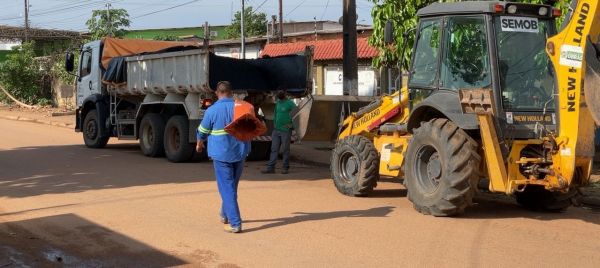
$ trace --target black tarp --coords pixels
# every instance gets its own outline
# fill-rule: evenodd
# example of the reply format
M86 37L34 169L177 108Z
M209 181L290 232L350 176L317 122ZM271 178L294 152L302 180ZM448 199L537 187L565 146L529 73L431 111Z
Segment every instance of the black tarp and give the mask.
M126 57L115 57L110 60L108 67L105 71L102 77L102 81L106 83L115 84L122 84L127 82L127 72Z
M218 56L210 53L209 63L210 88L215 89L218 82L223 81L229 81L235 90L260 91L272 91L280 89L285 89L290 93L296 95L300 95L304 94L307 88L307 68L306 57L297 55L271 58L255 59L236 59Z

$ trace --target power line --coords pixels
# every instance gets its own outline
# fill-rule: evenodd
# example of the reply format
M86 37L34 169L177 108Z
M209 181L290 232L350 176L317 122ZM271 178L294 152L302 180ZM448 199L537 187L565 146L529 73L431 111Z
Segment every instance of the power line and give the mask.
M258 12L258 11L267 1L268 0L264 0L255 10L254 8L254 12Z
M320 18L320 20L324 20L323 19L326 13L327 9L329 5L329 2L331 1L327 0L326 5L322 14Z
M285 15L287 17L292 13L303 4L307 1L305 0L304 0L301 2L289 12Z
M143 14L132 18L134 19L138 18L143 17L161 12L173 9L190 4L200 1L201 0L194 0L190 1L177 5L162 9Z

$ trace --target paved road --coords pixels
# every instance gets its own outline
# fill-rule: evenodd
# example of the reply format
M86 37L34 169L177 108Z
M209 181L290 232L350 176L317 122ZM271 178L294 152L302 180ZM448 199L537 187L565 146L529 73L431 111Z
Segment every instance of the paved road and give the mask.
M566 213L550 214L529 212L503 199L480 198L477 205L461 218L436 218L419 214L413 210L400 184L393 181L381 182L375 196L370 198L350 198L338 194L330 181L327 169L294 165L291 174L263 176L259 172L262 163L248 163L240 188L240 197L245 233L235 235L224 233L217 217L219 199L210 163L172 164L163 159L145 158L135 144L112 142L107 149L95 150L83 148L80 136L66 129L23 122L0 120L0 267L41 266L84 266L159 267L169 266L216 267L447 267L513 266L600 267L600 212L572 207Z

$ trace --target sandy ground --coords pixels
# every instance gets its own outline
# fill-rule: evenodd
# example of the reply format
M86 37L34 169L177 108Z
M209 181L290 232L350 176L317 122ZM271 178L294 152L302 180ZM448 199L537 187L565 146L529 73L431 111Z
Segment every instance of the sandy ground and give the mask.
M201 267L511 267L600 267L600 210L572 207L564 213L551 214L527 211L505 198L480 197L464 216L456 218L437 218L418 214L405 197L406 192L398 181L382 181L371 198L349 198L338 193L330 180L327 168L294 164L290 175L261 175L259 171L265 163L248 163L240 187L240 200L245 232L241 234L224 234L217 215L220 202L213 176L211 163L172 164L161 158L145 158L134 143L111 142L107 149L95 150L84 148L80 135L68 129L0 119L0 267L115 267L159 267L178 266Z

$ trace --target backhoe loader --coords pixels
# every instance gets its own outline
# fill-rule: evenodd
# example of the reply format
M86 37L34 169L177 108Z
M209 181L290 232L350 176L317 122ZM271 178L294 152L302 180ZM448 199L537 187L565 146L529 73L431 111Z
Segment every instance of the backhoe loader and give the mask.
M403 179L409 199L418 212L436 216L452 216L460 214L470 205L478 188L514 196L519 204L532 209L560 211L568 208L578 193L578 187L587 185L592 170L595 124L600 124L600 46L598 38L600 33L600 5L597 0L581 0L572 2L564 23L558 30L555 21L563 14L552 6L494 1L472 1L453 3L435 3L418 11L418 23L407 85L393 94L384 96L348 116L340 125L340 133L331 157L331 171L335 186L341 193L352 196L366 196L373 190L381 176ZM390 35L392 27L386 27L386 41Z

